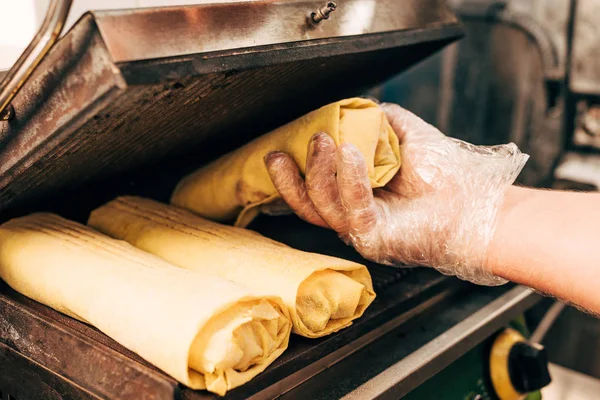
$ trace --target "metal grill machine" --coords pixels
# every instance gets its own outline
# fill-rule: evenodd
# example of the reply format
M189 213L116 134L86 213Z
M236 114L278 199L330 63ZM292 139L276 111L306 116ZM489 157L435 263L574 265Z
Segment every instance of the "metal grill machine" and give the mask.
M336 3L319 0L261 0L86 13L66 34L59 38L71 1L53 0L42 28L22 58L5 74L0 90L0 221L38 210L52 211L78 221L85 221L90 210L119 195L136 194L165 202L180 177L223 153L329 102L362 94L462 36L461 24L441 0L341 0ZM477 288L426 269L398 269L368 264L379 297L365 315L348 329L317 341L293 337L288 351L255 380L226 394L229 399L300 398L304 399L428 398L496 398L488 372L491 342L510 324L526 336L528 331L520 316L540 298L522 287ZM208 399L214 395L189 390L100 332L22 296L0 282L0 399ZM292 217L260 217L250 228L298 248L365 262L331 233L308 225Z

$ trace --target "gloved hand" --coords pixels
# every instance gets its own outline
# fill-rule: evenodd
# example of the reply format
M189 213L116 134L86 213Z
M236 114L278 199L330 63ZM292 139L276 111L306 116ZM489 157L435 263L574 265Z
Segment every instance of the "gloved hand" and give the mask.
M342 144L337 149L333 140L325 133L316 133L309 145L306 174L304 179L293 159L285 153L275 152L266 155L265 161L273 182L283 199L298 216L313 224L335 230L345 242L352 245L365 258L383 264L394 265L431 266L443 273L484 285L498 285L506 282L485 269L484 264L487 248L494 234L497 214L503 202L506 190L514 181L529 158L513 144L488 147L474 145L448 137L410 112L392 104L383 104L382 107L400 140L402 165L400 171L385 188L372 190L368 178L366 165L360 151L351 144Z

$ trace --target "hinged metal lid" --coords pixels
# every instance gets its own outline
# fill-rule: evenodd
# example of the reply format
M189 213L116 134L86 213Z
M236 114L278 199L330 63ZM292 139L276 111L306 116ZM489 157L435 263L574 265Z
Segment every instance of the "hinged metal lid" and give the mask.
M441 0L339 0L333 12L328 1L267 0L88 13L53 47L13 100L14 120L0 122L0 211L12 204L62 187L149 163L156 163L187 151L209 157L224 149L230 148L324 104L344 97L356 95L422 59L461 35L460 24Z

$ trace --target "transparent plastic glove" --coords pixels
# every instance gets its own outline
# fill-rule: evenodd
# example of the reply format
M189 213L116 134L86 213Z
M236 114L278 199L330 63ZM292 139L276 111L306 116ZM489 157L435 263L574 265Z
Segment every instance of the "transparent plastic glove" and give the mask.
M400 140L402 163L400 171L385 188L372 190L368 179L366 166L362 156L352 144L342 144L337 149L331 137L323 133L316 134L309 143L306 176L302 177L294 160L285 153L275 151L264 158L272 180L284 200L297 215L310 223L335 230L345 242L352 245L363 257L379 263L391 265L431 266L443 273L483 285L499 285L506 282L485 269L484 264L487 248L494 234L497 214L502 204L506 190L513 183L528 159L514 144L487 147L474 145L448 137L413 114L396 105L383 103L382 107Z

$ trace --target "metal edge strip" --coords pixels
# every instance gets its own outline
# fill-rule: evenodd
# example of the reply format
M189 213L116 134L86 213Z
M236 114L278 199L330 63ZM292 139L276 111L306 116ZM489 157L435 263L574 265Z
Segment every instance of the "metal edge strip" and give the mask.
M96 399L101 400L102 398L90 391L69 379L47 368L33 359L24 355L12 347L0 341L0 358L3 351L7 353L5 354L10 354L16 357L18 357L28 362L32 365L41 370L46 371L50 375L71 385L74 389L79 391L88 396L92 399ZM12 396L11 399L15 399Z
M437 42L432 51L437 51L444 45L460 38L464 35L462 24L452 24L426 29L418 29L401 32L394 32L364 35L355 37L327 39L279 45L263 46L250 49L243 49L142 61L116 63L127 83L131 85L162 82L166 79L171 80L187 76L215 73L265 67L275 64L293 62L310 59L332 57L348 54L359 53L415 45L425 42Z
M404 323L422 314L426 311L455 295L460 288L460 285L449 285L445 289L406 311L394 317L390 320L357 339L343 346L313 363L308 367L299 370L289 375L272 385L252 395L248 400L255 400L278 397L292 390L317 375L321 372L335 364L345 359L393 330Z
M248 2L239 2L110 11L98 11L92 13L107 46L116 63L145 60L286 43L424 28L441 24L455 24L459 21L443 0L403 0L401 7L396 0L345 0L339 4L329 19L315 25L307 17L326 3L322 0L263 0Z
M159 395L177 396L180 390L175 380L136 361L64 324L58 324L51 318L41 314L36 310L26 307L7 295L2 287L0 291L0 343L55 374L74 384L80 389L92 393L96 396L106 396L111 388L106 386L108 381L104 378L91 382L88 374L78 374L74 372L83 365L87 368L92 368L102 364L114 368L123 367L120 378L123 383L135 381L138 387L142 386L154 388L159 391ZM54 351L57 342L77 349L77 355L68 360L60 360ZM77 362L92 356L92 362L87 363ZM27 324L14 323L25 319ZM61 369L56 367L64 362ZM36 335L37 331L43 334Z
M498 326L507 323L515 316L531 307L540 300L541 296L522 286L517 286L479 310L444 333L344 396L342 400L359 400L381 398L400 398L449 365L467 351L473 348L494 332Z

